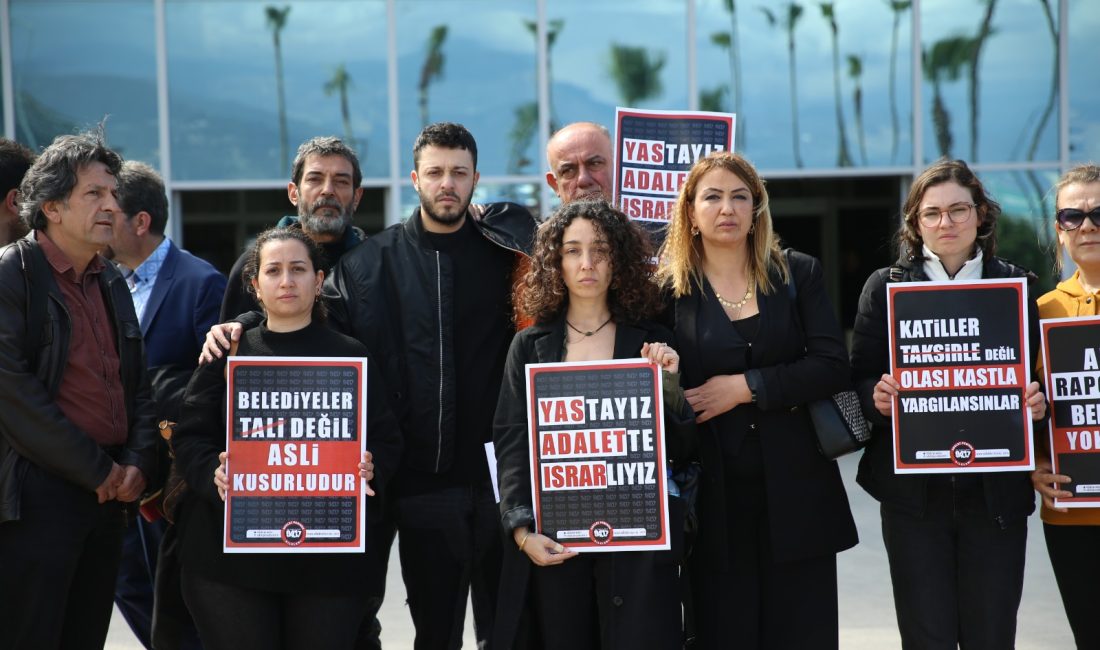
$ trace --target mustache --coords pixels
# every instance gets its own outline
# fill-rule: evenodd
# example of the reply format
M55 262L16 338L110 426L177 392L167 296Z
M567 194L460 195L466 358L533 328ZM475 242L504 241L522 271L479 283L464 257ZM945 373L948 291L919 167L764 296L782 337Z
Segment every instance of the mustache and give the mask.
M319 200L312 204L310 211L311 213L323 208L333 208L341 212L344 212L344 207L335 197L327 197Z

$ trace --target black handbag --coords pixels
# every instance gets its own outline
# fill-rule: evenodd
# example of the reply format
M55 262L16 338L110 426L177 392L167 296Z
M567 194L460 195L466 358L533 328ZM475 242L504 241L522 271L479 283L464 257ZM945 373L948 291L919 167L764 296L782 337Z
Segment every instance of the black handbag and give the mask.
M817 439L819 449L824 456L833 460L864 447L870 441L870 428L862 412L860 401L855 391L848 390L837 393L828 398L817 399L806 404ZM788 290L794 312L795 320L799 327L803 327L800 311L797 301L797 286L792 272L789 271ZM788 269L790 269L790 248L787 252Z

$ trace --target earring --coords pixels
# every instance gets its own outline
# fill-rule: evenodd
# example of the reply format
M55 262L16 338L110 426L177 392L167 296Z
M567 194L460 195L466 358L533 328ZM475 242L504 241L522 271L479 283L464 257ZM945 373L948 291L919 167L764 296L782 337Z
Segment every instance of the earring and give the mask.
M699 236L700 232L700 231L697 226L693 224L690 229L690 233L693 237L698 236Z
M750 235L754 233L755 229L755 221L753 221L748 232Z

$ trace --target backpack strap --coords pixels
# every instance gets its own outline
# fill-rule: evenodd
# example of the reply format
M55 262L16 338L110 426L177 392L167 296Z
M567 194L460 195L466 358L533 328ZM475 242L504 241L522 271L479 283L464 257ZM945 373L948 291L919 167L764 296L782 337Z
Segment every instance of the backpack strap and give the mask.
M18 242L23 271L27 304L26 313L26 333L25 342L28 367L33 372L37 365L43 334L48 324L47 303L51 276L42 250L32 246L24 239Z

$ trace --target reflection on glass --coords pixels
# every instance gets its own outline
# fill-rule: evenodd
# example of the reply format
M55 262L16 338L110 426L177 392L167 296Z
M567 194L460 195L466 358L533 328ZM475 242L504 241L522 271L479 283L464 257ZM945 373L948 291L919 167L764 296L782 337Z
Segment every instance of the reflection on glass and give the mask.
M12 66L16 139L36 149L49 145L55 136L89 128L109 116L107 127L108 143L125 157L159 165L153 6L151 2L118 0L112 1L64 2L49 0L10 0Z
M1068 69L1069 85L1067 89L1069 100L1069 156L1072 161L1100 161L1100 85L1097 81L1095 34L1100 33L1100 4L1090 0L1068 0Z
M520 204L529 209L537 218L541 218L542 214L539 202L540 185L533 183L518 183L516 184L478 184L474 192L471 203L482 204L497 202L511 202ZM420 199L413 186L407 185L401 188L400 201L401 208L400 217L402 221L407 220L420 205Z
M927 105L923 107L926 135L924 145L926 162L942 156L960 157L972 162L1057 160L1057 134L1057 0L989 0L961 3L950 0L926 0L922 5L923 70Z
M308 138L321 135L343 136L358 152L365 177L389 177L385 5L383 0L342 1L338 0L293 1L245 0L224 3L216 0L167 0L166 13L173 176L183 180L287 179L296 147Z
M1005 258L1035 273L1040 279L1035 295L1040 295L1053 288L1058 279L1054 271L1053 247L1055 240L1053 227L1054 219L1054 198L1050 190L1059 177L1056 171L1029 171L989 172L978 174L990 195L1003 207L996 231L998 256Z
M892 0L854 4L841 2L760 4L734 0L697 0L697 26L699 105L702 110L732 111L739 115L736 147L763 168L819 168L908 165L911 160L910 67L908 61L911 3Z
M609 0L596 3L589 0L557 0L548 4L549 19L555 38L550 54L550 97L554 124L558 126L577 121L592 121L612 127L615 106L684 111L688 106L686 39L686 14L682 2L641 3L628 0Z
M542 169L537 160L537 124L536 5L534 0L471 0L461 3L445 0L396 3L401 158L402 176L412 170L412 151L414 140L425 124L442 121L459 122L468 128L478 142L478 168L482 175L515 175L537 173Z

